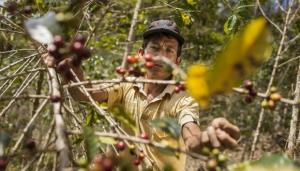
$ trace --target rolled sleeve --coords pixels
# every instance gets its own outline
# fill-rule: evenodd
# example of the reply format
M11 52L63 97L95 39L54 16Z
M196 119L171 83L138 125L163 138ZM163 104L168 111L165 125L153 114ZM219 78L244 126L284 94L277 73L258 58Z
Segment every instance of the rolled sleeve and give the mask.
M184 97L179 103L177 108L177 112L178 122L181 126L181 127L185 124L189 122L194 122L198 124L199 124L199 106L195 100L191 97Z
M110 86L110 87L106 89L108 97L107 102L109 108L113 106L115 104L121 102L123 94L122 84L116 84L112 86Z

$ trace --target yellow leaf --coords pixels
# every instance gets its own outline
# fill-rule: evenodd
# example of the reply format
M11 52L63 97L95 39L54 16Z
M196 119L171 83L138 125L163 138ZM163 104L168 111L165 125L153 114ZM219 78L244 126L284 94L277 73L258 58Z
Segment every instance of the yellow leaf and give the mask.
M244 31L237 35L228 45L224 52L217 56L214 67L213 68L207 77L208 77L208 85L210 89L212 94L214 94L231 91L232 88L237 85L244 79L254 72L264 61L270 57L271 53L271 43L272 39L271 33L264 18L259 18L252 21L245 27Z
M184 24L187 25L191 24L192 20L189 14L184 12L181 12L181 17Z
M186 84L188 92L198 101L201 106L205 108L206 107L208 106L208 102L210 94L208 84L207 86L207 81L205 76L207 72L207 67L201 64L197 64L192 66L188 69L187 76Z
M203 73L203 66L199 65L195 65L190 68L188 72L187 82L187 86L188 90L193 97L199 102L202 107L206 107L208 104L209 97L213 95L226 92L231 91L233 87L238 85L240 82L251 74L253 74L263 62L271 56L272 47L271 45L272 41L272 37L270 29L268 28L266 20L263 18L259 18L254 20L247 25L244 30L232 39L228 44L224 51L218 55L212 69L207 72Z
M187 0L187 3L191 5L195 5L197 2L198 1L192 0Z

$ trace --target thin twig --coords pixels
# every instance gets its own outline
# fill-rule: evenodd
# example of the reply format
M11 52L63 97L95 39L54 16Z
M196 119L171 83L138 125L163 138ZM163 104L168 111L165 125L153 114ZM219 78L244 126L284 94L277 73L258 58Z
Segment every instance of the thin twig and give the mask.
M21 99L26 99L24 100L33 99L50 99L50 96L42 95L24 95L26 96L10 97L12 96L5 97L1 97L0 100L1 101L9 100L14 99L16 100Z
M59 152L59 170L62 170L69 165L70 161L70 152L68 144L68 140L65 134L65 126L61 112L61 102L59 101L57 102L53 102L53 108L55 123L55 130L57 138L56 141L56 147ZM61 96L60 87L56 72L54 68L48 68L49 77L51 85L51 96L60 98Z
M18 31L11 30L7 29L0 28L0 31L9 32L21 34L26 34L26 33Z
M23 58L16 61L12 63L11 63L4 67L0 69L0 73L8 69L21 62L27 59L31 58L35 58L37 56L37 52L36 54L33 54L29 56L23 57Z
M296 157L294 156L296 151L295 152L296 142L296 135L297 131L298 119L299 107L295 105L293 105L292 108L292 117L290 123L290 129L288 139L288 144L286 153L291 157ZM297 74L296 78L296 82L295 84L296 86L294 99L294 103L298 103L299 102L300 92L300 61L299 61Z
M36 49L15 49L13 50L5 51L1 52L0 50L0 54L9 53L13 53L11 52L15 53L13 52L26 51L33 51Z
M20 95L35 78L38 74L38 72L36 72L33 76L29 75L28 76L19 88L14 94L13 97L17 97L20 96ZM4 116L13 103L17 100L13 99L12 99L6 107L1 111L0 116L0 117Z
M110 137L112 138L125 140L137 143L145 144L153 147L165 149L168 149L175 152L185 153L186 154L204 161L208 160L206 159L208 158L204 156L194 152L186 151L180 148L181 147L175 148L167 145L167 144L156 142L157 141L148 140L141 138L133 136L116 134L115 133L99 132L95 131L94 134L97 136L106 137ZM71 130L73 131L68 131L69 134L79 135L84 134L80 131L76 130Z
M126 68L127 58L128 54L130 53L132 49L132 45L134 42L134 31L137 23L139 10L140 10L142 2L142 0L137 0L134 11L133 17L131 21L131 24L128 36L126 45L123 57L122 66L121 64L122 68Z
M53 119L50 125L51 125L47 133L45 138L45 142L42 146L42 148L46 148L46 147L49 142L54 129L54 125L55 125L54 119ZM37 163L36 167L36 171L39 171L39 168L42 162L44 157L44 153L42 154L41 155Z
M263 16L280 32L280 34L283 34L283 31L279 28L280 27L276 24L267 16L262 8L259 0L256 0L256 2Z
M141 78L133 77L123 77L125 78L121 78L110 80L99 80L85 81L73 83L67 84L63 86L63 88L67 88L79 86L84 85L89 85L105 83L120 83L124 82L133 83L144 83L161 84L165 84L174 85L179 83L178 81L172 80L157 80ZM181 83L183 83L182 81Z
M281 39L279 47L277 51L273 68L268 86L265 94L268 94L273 83L278 65L278 62L281 55L282 49L284 44L287 31L288 27L288 21L291 10L291 8L289 8L286 16L283 30L281 33ZM264 118L265 110L262 108L260 112L258 121L256 129L254 135L253 141L251 147L250 155L249 158L252 159L253 159L255 150L259 135L261 126ZM257 0L257 2L262 13L264 14L264 12L261 7L259 1L260 0ZM276 26L278 25L273 25Z
M299 102L298 101L296 102L293 100L285 98L281 98L280 101L287 104L294 105L299 105ZM233 88L233 91L238 92L236 93L247 94L248 92L249 91L243 88ZM264 93L259 93L258 91L257 95L258 97L267 98L268 94Z
M29 59L28 59L18 68L17 69L13 74L15 74L23 71L29 66L30 62L34 61L33 60L33 58ZM9 84L6 88L0 95L0 97L4 95L5 93L9 88L12 84L17 78L13 79L15 80L9 80L5 81L0 88L1 91L5 86L5 85L9 83Z
M24 71L20 73L15 74L4 77L0 77L0 81L6 80L21 76L22 75L23 75L36 72L42 71L46 71L46 69L42 68L37 68L35 69Z
M37 110L36 112L31 119L27 124L25 128L23 129L22 133L18 139L16 143L12 149L12 153L15 153L16 151L19 147L24 138L26 133L28 132L30 127L37 118L40 113L41 115L41 112L45 105L47 104L48 100L47 98L46 101L45 99Z

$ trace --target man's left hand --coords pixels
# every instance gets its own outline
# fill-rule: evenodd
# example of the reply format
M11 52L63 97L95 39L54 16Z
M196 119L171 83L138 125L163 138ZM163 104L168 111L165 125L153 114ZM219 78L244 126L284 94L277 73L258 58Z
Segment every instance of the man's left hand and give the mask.
M227 120L225 118L221 118L221 117L213 120L210 127L208 129L209 132L209 129L214 129L216 137L224 147L229 148L233 148L237 146L237 140L239 139L240 135L240 131L238 127L232 124Z
M200 152L201 148L205 146L210 146L216 148L233 148L237 146L237 139L238 139L240 135L240 131L238 127L232 124L224 118L217 118L212 121L211 126L210 126L204 131L200 131L200 129L196 123L191 122L184 125L183 128L182 132L185 143L187 150L196 152Z

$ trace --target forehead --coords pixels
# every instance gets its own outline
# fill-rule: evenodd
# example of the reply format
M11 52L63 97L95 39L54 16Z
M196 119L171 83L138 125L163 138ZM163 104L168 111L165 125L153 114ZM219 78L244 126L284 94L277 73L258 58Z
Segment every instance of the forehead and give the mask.
M177 39L171 36L161 35L160 36L156 36L151 39L149 43L150 44L159 44L163 43L169 46L171 46L178 47L178 43Z

